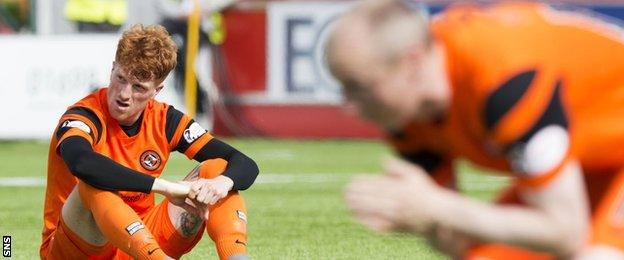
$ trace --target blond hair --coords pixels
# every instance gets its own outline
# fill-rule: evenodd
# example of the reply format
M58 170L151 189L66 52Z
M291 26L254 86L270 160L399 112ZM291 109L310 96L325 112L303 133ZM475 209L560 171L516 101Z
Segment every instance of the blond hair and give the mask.
M175 68L177 55L177 47L164 27L159 25L144 26L139 23L124 31L118 43L115 59L115 62L122 67L128 76L140 81L154 81L163 82L171 70Z

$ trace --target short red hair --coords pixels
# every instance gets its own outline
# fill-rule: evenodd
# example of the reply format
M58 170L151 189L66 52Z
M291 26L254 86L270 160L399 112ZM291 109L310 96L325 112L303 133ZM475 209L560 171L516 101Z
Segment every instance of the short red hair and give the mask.
M177 47L167 31L163 26L156 25L145 26L138 24L124 31L118 43L115 59L116 63L121 66L128 76L143 82L152 80L162 82L176 65L177 51Z

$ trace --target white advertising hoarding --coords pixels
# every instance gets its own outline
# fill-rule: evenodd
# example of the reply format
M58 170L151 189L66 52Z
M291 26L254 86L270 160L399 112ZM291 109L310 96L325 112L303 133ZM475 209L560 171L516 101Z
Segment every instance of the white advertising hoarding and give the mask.
M96 89L107 85L118 39L118 35L64 35L60 36L0 36L0 139L45 139L50 137L59 118L69 106ZM172 86L161 92L157 98L168 102L179 103Z
M268 30L268 72L267 97L270 102L281 103L323 103L334 104L340 102L342 97L337 84L329 73L324 60L324 48L331 25L337 16L352 6L353 2L331 2L270 2L267 8Z

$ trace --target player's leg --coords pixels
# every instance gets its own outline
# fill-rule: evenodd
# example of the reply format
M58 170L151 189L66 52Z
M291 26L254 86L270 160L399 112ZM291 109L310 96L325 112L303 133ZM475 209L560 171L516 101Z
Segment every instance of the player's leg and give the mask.
M59 225L55 231L46 255L46 259L85 259L91 257L98 256L102 258L109 258L116 250L108 241L98 228L90 212L84 208L78 193L78 187L76 186L67 199L63 206Z
M143 220L147 227L154 235L158 243L166 254L176 259L178 259L196 246L203 234L202 230L205 224L202 218L188 212L182 208L171 203L166 198L154 207L144 216ZM199 178L198 166L185 177L184 180L191 181Z
M216 204L210 207L210 216L206 226L207 233L215 243L220 259L248 259L246 250L247 240L247 228L246 230L247 214L245 204L241 195L236 191L231 191L228 195ZM199 169L200 178L214 178L221 174L226 168L227 164L226 160L216 159L203 162Z
M111 192L99 190L81 182L77 186L71 194L63 207L61 217L66 226L66 233L74 234L88 245L95 247L102 247L109 241L113 245L135 257L143 259L163 259L167 257L158 245L149 231L145 229L138 215L118 196Z
M167 214L155 214L146 219L146 224L151 228L153 226L159 230L152 230L158 239L162 238L166 241L158 241L165 252L173 257L178 257L187 252L196 245L202 235L202 231L206 225L207 231L216 246L220 259L248 259L246 251L247 236L246 231L246 211L242 197L236 192L231 192L216 205L209 207L210 216L206 223L199 217L189 213L165 200L161 204L166 205ZM227 162L223 160L217 159L203 162L188 174L184 180L195 180L199 178L213 178L221 174L225 169ZM161 223L157 225L153 223Z
M144 223L154 236L163 251L169 256L178 259L196 246L203 234L204 221L200 218L188 213L182 209L172 204L166 198L162 202L151 208L143 218ZM118 257L120 259L128 259L123 257ZM186 227L179 227L183 225ZM117 254L120 256L124 254Z

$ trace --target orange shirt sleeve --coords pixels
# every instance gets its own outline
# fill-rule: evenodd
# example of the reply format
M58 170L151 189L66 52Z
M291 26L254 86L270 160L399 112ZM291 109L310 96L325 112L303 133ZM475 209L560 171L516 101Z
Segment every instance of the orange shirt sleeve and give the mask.
M59 121L55 134L58 141L56 149L66 139L73 136L78 136L82 137L88 141L93 145L99 141L102 130L102 122L97 115L87 108L83 107L72 107L66 111Z
M179 120L177 126L170 144L171 150L176 150L186 155L190 159L194 158L198 151L211 140L213 139L213 136L209 133L197 122L184 114Z

